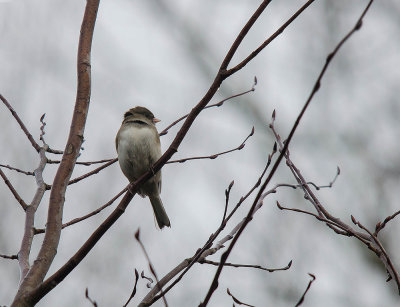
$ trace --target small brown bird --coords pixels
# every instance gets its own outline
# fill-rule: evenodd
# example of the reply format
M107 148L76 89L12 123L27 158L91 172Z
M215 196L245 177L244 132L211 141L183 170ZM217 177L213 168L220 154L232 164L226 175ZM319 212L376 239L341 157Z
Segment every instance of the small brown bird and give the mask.
M124 119L116 137L116 149L118 154L118 158L121 169L130 182L136 181L142 175L151 169L153 165L161 156L161 149L159 135L155 125L160 120L154 117L153 113L144 107L138 106L127 111L124 115ZM161 187L161 171L159 171L140 187L138 193L143 197L148 196L150 200L158 226L162 229L165 226L170 227L170 221L167 215L160 197Z

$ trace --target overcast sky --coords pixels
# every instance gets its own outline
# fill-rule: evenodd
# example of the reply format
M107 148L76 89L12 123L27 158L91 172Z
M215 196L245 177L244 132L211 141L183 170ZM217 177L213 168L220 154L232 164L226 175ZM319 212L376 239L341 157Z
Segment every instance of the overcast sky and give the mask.
M167 165L163 168L162 198L172 224L171 229L157 231L148 199L135 197L128 209L73 273L40 302L38 306L90 306L84 296L85 287L100 306L122 306L133 288L134 267L150 276L146 260L132 234L139 228L145 245L159 276L163 276L184 259L192 256L217 228L222 217L225 201L224 189L234 180L230 208L246 193L259 177L275 139L268 127L272 111L276 110L276 126L283 139L287 136L297 115L308 96L327 56L354 25L368 1L325 0L315 2L277 39L241 71L224 82L212 103L251 88L254 76L258 79L256 91L200 114L173 159L213 154L237 147L255 126L255 135L249 139L244 149L214 160L203 160ZM398 94L400 87L400 4L394 0L374 1L361 28L343 47L333 61L293 140L290 150L293 161L307 179L321 185L330 183L339 165L341 174L332 188L318 191L319 200L336 216L349 223L351 214L373 230L376 223L399 209L400 197L400 105ZM161 121L158 125L160 131L182 115L188 113L207 91L227 50L260 1L123 0L101 2L95 30L92 53L92 94L82 153L79 160L89 161L116 157L114 139L126 110L137 105L147 106ZM209 306L231 306L233 301L226 293L226 288L244 302L258 306L294 306L307 285L310 272L317 276L303 306L398 306L399 299L394 281L386 283L386 272L374 254L352 238L338 236L321 223L308 216L279 211L274 204L278 200L286 206L312 210L300 191L282 189L268 198L240 239L228 261L282 268L292 259L293 267L287 271L271 273L253 269L224 269L219 286ZM46 140L52 148L64 149L76 96L76 55L84 1L10 0L0 2L0 93L7 98L37 140L40 132L40 116L46 112ZM86 214L107 202L128 183L115 163L99 174L69 188L66 195L64 221ZM0 110L0 163L31 171L37 167L39 159L8 110L3 106ZM293 14L303 2L281 0L272 2L247 36L232 63L237 63L251 52ZM24 214L4 183L0 183L0 254L14 254L18 251L23 230ZM194 266L181 283L166 296L170 306L196 306L204 297L217 268L203 264ZM82 244L109 213L111 209L63 231L58 253L49 273L55 272ZM0 305L10 305L20 279L17 261L0 259ZM399 220L394 220L381 234L387 250L398 269L400 264ZM34 179L2 168L26 202L31 201L36 188ZM294 178L283 162L273 183L296 183ZM41 228L45 226L48 201L48 193L38 210L35 226ZM253 198L249 198L222 235L230 232L247 211ZM148 292L143 279L139 281L137 296L130 306L135 306ZM163 151L167 148L178 130L177 126L161 139ZM47 165L44 174L47 183L51 184L57 165ZM85 173L94 167L76 166L72 178ZM34 242L33 257L37 253L42 236L38 235ZM212 258L218 262L221 252Z

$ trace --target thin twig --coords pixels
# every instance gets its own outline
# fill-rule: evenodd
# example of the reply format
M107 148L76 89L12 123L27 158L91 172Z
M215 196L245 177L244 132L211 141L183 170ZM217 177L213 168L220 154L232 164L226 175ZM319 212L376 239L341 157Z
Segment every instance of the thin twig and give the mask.
M98 306L96 301L92 300L89 296L88 288L86 288L85 292L85 296L88 301L95 307L96 307Z
M263 267L259 265L242 264L238 264L226 262L224 265L224 266L228 266L238 268L253 268L262 270L267 271L272 273L272 272L288 270L291 266L293 262L291 259L290 261L285 267L279 268L269 268ZM219 266L221 262L217 262L209 260L204 259L204 260L199 261L199 263L204 264L211 264L209 265Z
M167 162L166 164L177 163L183 163L190 160L209 159L215 159L220 156L223 155L236 151L243 149L245 146L246 141L254 134L254 127L252 127L252 129L250 133L240 145L230 150L207 156L201 156L197 157L185 158L177 160L172 160Z
M139 278L139 274L136 268L135 267L134 273L135 271L135 281L133 289L131 294L127 301L123 306L124 307L126 307L135 295L136 293L136 289Z
M378 251L370 245L368 245L369 248L374 251L384 264L389 275L389 278L386 280L389 281L393 278L395 281L398 288L398 292L400 296L400 277L396 269L393 264L392 260L391 260L383 246L377 237L370 231L352 216L351 216L353 223L354 223L369 234L371 238L371 243L372 243L378 247L379 251Z
M6 259L14 260L18 259L18 255L10 255L12 256L8 255L0 254L0 257Z
M257 79L258 78L254 77L254 82L252 88L246 91L230 96L222 100L217 103L206 106L203 110L214 107L218 107L222 106L225 102L233 99L247 94L255 91L255 87L257 84ZM187 114L181 117L172 123L159 133L160 136L166 135L168 132L168 130L186 118L189 114L188 112Z
M88 177L98 173L102 170L113 164L119 160L116 158L109 161L103 165L85 174L74 179L69 181L68 185L74 184Z
M16 172L24 174L30 176L34 176L34 173L32 172L24 171L20 169L13 167L9 165L6 165L0 164L0 167L6 168L10 170L16 171Z
M228 206L229 202L230 193L232 188L234 184L234 179L229 185L227 189L225 191L225 204L223 216L221 223L222 226L225 220Z
M229 214L214 233L210 237L200 250L199 248L193 257L184 260L180 263L165 276L160 280L161 286L165 285L175 277L178 276L169 286L164 289L164 293L168 292L177 284L196 262L204 260L208 256L216 253L224 245L221 243L233 238L229 235L227 236L216 244L214 248L210 248L215 240L224 229L227 223L240 206L255 190L260 184L262 179L271 163L273 155L278 151L275 143L272 152L268 156L266 165L256 182L250 189L246 195L241 197L239 201ZM139 306L149 306L159 299L162 295L157 295L157 289L153 288L143 299Z
M117 161L117 158L112 158L114 159L105 159L93 161L77 161L76 164L79 165L90 166L94 164L98 164L105 163L113 161ZM54 160L48 159L48 164L58 164L62 162L59 160Z
M165 306L168 307L168 304L166 300L165 295L163 292L162 288L159 283L159 279L158 278L155 270L152 264L149 256L143 244L140 239L140 229L138 229L135 234L135 239L137 240L141 247L144 253L146 258L151 272L155 278L157 282L156 287L158 287L158 291L161 293L163 300Z
M400 210L393 214L385 218L385 219L382 223L380 222L377 223L375 229L374 235L377 236L378 233L385 227L387 223L394 219L394 218L400 214Z
M310 273L309 272L309 277L310 275L311 279L308 284L306 289L302 296L298 302L295 306L296 307L300 306L304 301L306 295L315 279L316 279L315 275L314 275Z
M5 97L0 94L0 98L11 113L20 126L23 131L27 137L31 144L37 152L39 152L41 147L39 145L33 138L31 134L26 127L20 118L17 113L12 107L6 99Z
M25 202L20 196L11 183L7 177L1 169L0 170L0 175L3 179L5 183L13 195L20 205L25 212L28 206Z
M251 305L243 302L239 300L234 296L231 293L228 287L227 290L227 294L232 297L233 301L238 304L241 305L247 306L250 307L256 307L253 305Z
M87 219L99 213L103 210L108 207L123 194L127 191L128 188L126 187L109 201L105 204L97 209L81 217L77 218L74 219L62 225L62 229L63 229L70 226ZM45 228L40 228L36 229L35 227L35 234L40 234L45 232Z

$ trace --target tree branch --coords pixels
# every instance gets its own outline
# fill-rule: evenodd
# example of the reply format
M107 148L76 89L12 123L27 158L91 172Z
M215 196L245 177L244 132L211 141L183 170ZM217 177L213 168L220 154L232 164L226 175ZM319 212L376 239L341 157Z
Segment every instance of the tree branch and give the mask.
M47 224L45 236L37 258L20 286L12 306L22 306L25 304L34 304L38 301L32 301L32 294L37 287L40 286L56 254L61 232L63 208L65 197L65 192L81 148L90 100L91 84L91 68L90 57L93 34L99 4L99 0L87 0L86 7L80 33L77 64L78 76L78 83L75 107L71 125L69 137L64 151L62 160L55 176L50 196ZM44 294L36 297L41 298Z
M16 112L9 103L6 99L5 97L0 94L0 98L11 113L15 119L18 123L30 142L34 149L38 152L40 151L40 147L38 143L34 140L32 136L22 121Z
M253 213L261 197L263 192L275 173L283 157L286 152L294 134L299 124L313 97L320 87L320 83L332 59L351 35L361 27L362 20L373 1L374 0L370 0L353 29L341 40L334 50L327 58L326 62L319 75L312 91L297 118L292 128L281 152L278 158L272 168L268 176L261 187L246 217L244 222L233 239L227 250L223 254L221 257L220 264L216 272L213 280L203 302L198 306L206 307L212 295L218 286L218 280L224 266L223 266L236 243L244 229L248 224L251 221Z
M37 185L37 189L31 204L27 207L25 217L25 223L23 239L22 238L20 249L18 253L18 259L20 270L20 285L30 269L29 258L30 253L33 239L34 235L34 224L35 214L40 203L46 190L46 185L43 179L43 171L46 165L47 158L45 154L47 146L40 148L40 162L38 168L34 172L36 180Z
M0 175L3 179L5 183L18 202L21 206L25 212L28 206L25 202L20 196L11 183L7 177L1 169L0 170Z

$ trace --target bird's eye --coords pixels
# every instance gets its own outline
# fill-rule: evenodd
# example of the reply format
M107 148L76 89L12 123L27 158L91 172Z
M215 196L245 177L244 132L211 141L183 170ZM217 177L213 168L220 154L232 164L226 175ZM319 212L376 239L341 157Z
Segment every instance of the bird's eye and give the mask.
M128 113L127 111L124 115L124 118L128 118L126 117L131 116L134 115L132 113L128 111Z

